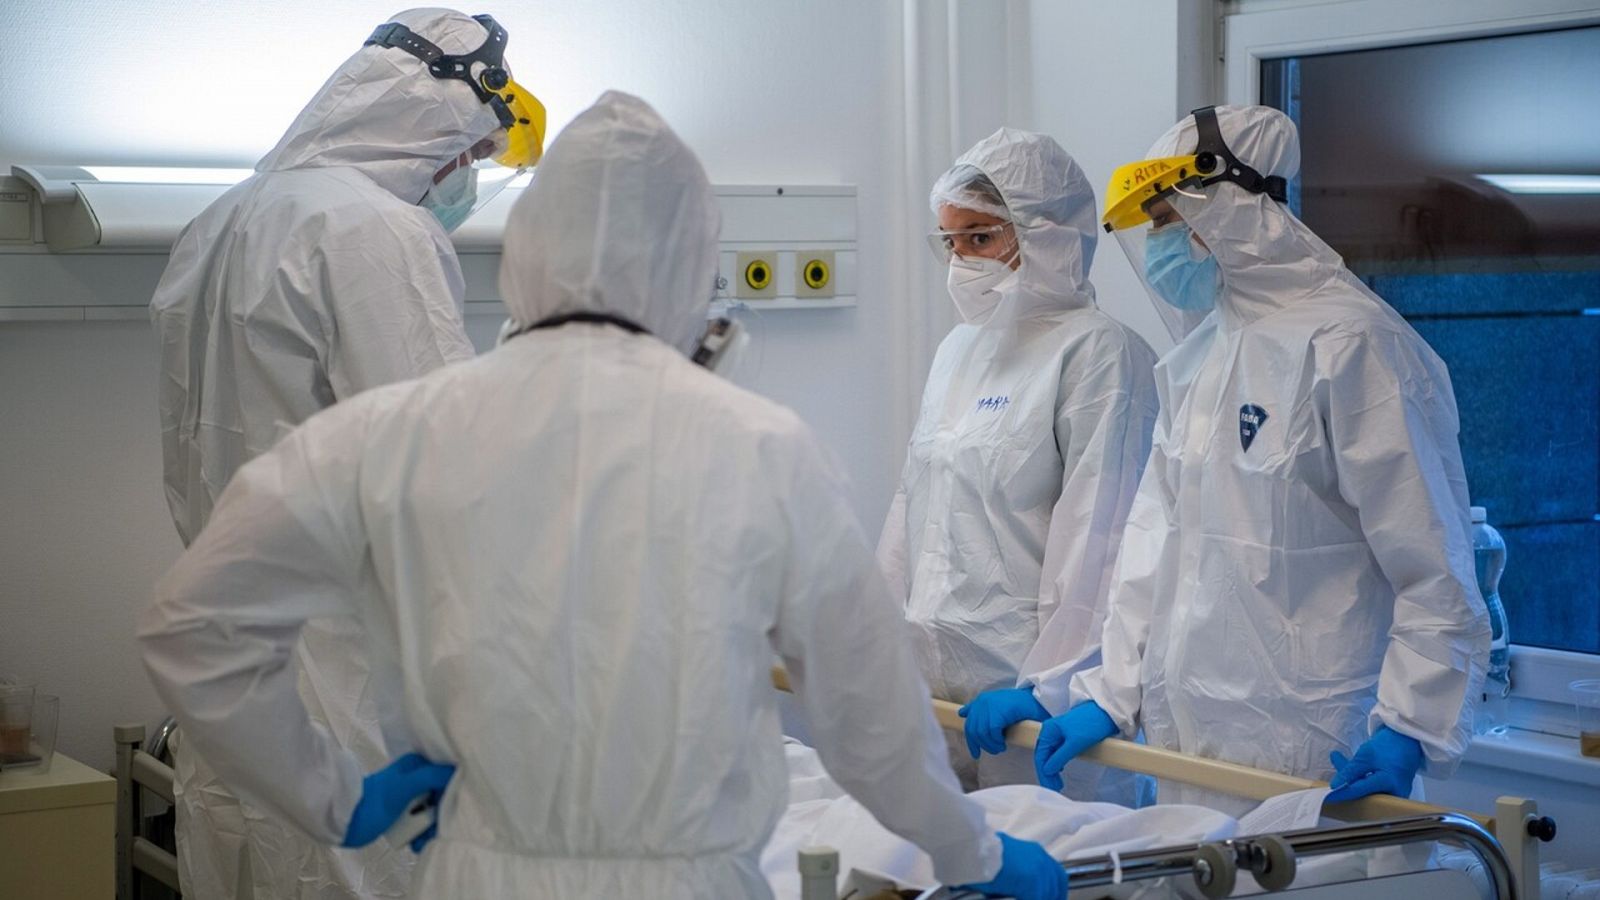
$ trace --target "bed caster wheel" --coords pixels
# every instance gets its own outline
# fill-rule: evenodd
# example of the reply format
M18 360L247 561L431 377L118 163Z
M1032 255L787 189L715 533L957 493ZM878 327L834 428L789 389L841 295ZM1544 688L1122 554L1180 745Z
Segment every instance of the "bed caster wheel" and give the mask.
M1252 854L1252 869L1255 880L1262 889L1271 892L1281 891L1290 887L1295 879L1297 865L1295 853L1286 840L1274 835L1254 839Z
M1203 844L1198 849L1193 866L1193 878L1202 895L1213 900L1230 897L1236 884L1237 868L1234 856L1230 848L1219 844Z

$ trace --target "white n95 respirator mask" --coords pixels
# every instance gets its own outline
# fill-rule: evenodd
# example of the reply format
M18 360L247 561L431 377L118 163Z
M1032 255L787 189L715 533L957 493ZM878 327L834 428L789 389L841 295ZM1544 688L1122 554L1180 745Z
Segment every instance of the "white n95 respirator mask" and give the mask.
M992 317L1002 298L999 288L1002 282L1017 273L1010 266L1011 259L951 256L948 265L947 285L949 293L963 320L970 324L982 325Z

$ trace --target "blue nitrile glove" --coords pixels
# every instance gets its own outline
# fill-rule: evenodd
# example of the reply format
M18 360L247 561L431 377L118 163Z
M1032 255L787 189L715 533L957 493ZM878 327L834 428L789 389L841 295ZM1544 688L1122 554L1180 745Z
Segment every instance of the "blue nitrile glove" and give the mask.
M1063 867L1039 844L1029 841L1018 840L1002 832L998 836L1002 845L1002 865L994 879L986 883L966 886L967 890L974 890L990 895L1015 897L1019 900L1066 900L1068 893L1068 877Z
M1004 730L1017 722L1026 720L1043 721L1049 718L1049 713L1035 698L1031 686L1008 689L996 689L983 692L957 711L965 720L964 728L967 745L972 758L978 759L982 750L994 755L1006 752Z
M406 814L414 799L426 795L431 805L436 805L446 786L455 772L455 765L434 763L418 753L408 753L395 760L387 766L366 776L363 780L361 796L353 812L342 843L346 847L360 847L372 843ZM412 849L417 852L436 835L436 823L411 842Z
M1415 739L1382 726L1348 758L1338 751L1331 752L1330 759L1337 773L1329 784L1334 788L1324 802L1336 803L1353 800L1376 793L1390 794L1403 798L1409 797L1417 774L1425 760L1421 744Z
M1035 751L1036 776L1040 785L1059 792L1064 785L1059 773L1067 763L1085 750L1118 733L1119 729L1098 704L1092 701L1086 701L1075 706L1062 715L1051 718L1042 725Z

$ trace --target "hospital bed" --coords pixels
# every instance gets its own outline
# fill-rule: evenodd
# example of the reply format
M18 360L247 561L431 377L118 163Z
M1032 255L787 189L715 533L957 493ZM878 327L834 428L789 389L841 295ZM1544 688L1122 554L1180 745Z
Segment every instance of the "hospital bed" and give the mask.
M1555 822L1538 815L1534 801L1508 797L1499 798L1493 817L1457 812L1388 795L1328 807L1329 815L1350 825L1139 851L1116 856L1073 859L1065 863L1074 890L1176 876L1190 877L1204 897L1224 897L1252 879L1262 888L1301 900L1427 900L1476 896L1477 890L1462 872L1444 869L1352 883L1296 889L1293 882L1301 859L1342 852L1435 841L1461 845L1477 855L1498 900L1539 900L1539 842L1554 839ZM170 849L170 834L151 834L145 807L146 791L170 805L173 800L173 770L164 760L175 726L170 718L148 738L143 724L115 727L117 798L117 895L120 900L141 900L178 895L177 860ZM1186 755L1112 738L1080 756L1103 765L1198 785L1233 795L1258 800L1319 786L1319 782ZM824 852L801 856L802 882L812 884L818 898L834 899L838 857ZM1031 750L1038 737L1039 723L1024 722L1007 731L1008 744ZM955 703L933 700L934 713L943 727L958 731L964 726ZM774 686L788 691L788 677L780 668L772 671Z
M1301 860L1325 855L1438 841L1462 847L1477 856L1493 896L1501 900L1540 900L1539 843L1555 839L1555 821L1538 815L1534 801L1512 797L1500 797L1492 817L1456 811L1387 795L1376 795L1348 803L1328 805L1326 815L1349 824L1141 851L1112 856L1064 861L1073 890L1178 876L1190 878L1199 895L1224 898L1253 879L1260 889L1298 900L1456 900L1478 896L1479 889L1461 870L1441 869L1302 888L1294 884ZM1106 766L1183 782L1255 801L1326 785L1320 782L1192 756L1119 739L1109 739L1078 757ZM824 847L801 852L800 863L804 900L833 900L838 857ZM1006 733L1008 745L1031 751L1039 735L1039 722L1022 722ZM943 728L960 731L964 724L955 703L933 700L936 717ZM776 667L771 674L776 688L789 691L787 673ZM961 892L943 888L928 898L960 898Z

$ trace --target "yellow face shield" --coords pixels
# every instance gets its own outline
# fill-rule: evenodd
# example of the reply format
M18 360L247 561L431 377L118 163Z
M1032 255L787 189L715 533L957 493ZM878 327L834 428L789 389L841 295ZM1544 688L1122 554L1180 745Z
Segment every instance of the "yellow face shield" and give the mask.
M1124 165L1115 170L1106 189L1106 204L1101 223L1107 232L1113 232L1149 222L1148 206L1176 190L1199 190L1204 178L1214 172L1218 161L1213 154L1197 154L1144 160ZM1209 161L1210 167L1203 170L1200 165Z
M1216 180L1214 171L1220 168L1217 156L1207 153L1190 155L1148 159L1117 168L1107 189L1107 204L1102 219L1103 228L1115 238L1146 289L1154 308L1175 342L1183 340L1209 314L1221 276L1202 241L1198 240L1182 216L1198 212L1215 193L1205 189Z
M1212 187L1226 180L1241 189L1283 202L1287 184L1282 176L1264 176L1234 155L1222 138L1214 107L1194 110L1197 139L1194 154L1146 159L1116 168L1106 190L1106 205L1101 219L1105 231L1114 235L1175 341L1181 341L1212 312L1227 280L1203 234L1197 234L1190 225L1219 192Z
M1125 165L1115 170L1106 191L1106 205L1101 224L1107 232L1114 232L1150 222L1149 208L1156 201L1174 193L1184 193L1199 200L1200 189L1222 181L1228 181L1249 192L1264 194L1280 202L1285 200L1287 183L1283 177L1262 175L1233 154L1222 137L1214 106L1193 110L1197 136L1196 149L1192 155L1149 159Z
M493 158L500 165L514 169L523 169L535 166L542 156L547 119L545 107L533 94L514 81L508 80L503 89L494 92L514 120L505 129L505 149Z
M503 57L509 35L490 15L471 17L486 29L486 40L477 50L464 54L445 54L439 47L400 23L390 22L378 27L364 44L402 50L424 63L433 78L463 81L470 87L481 102L492 110L503 132L489 138L504 145L491 154L473 152L474 160L488 159L514 171L534 166L542 155L546 123L546 110L535 96L513 80Z

